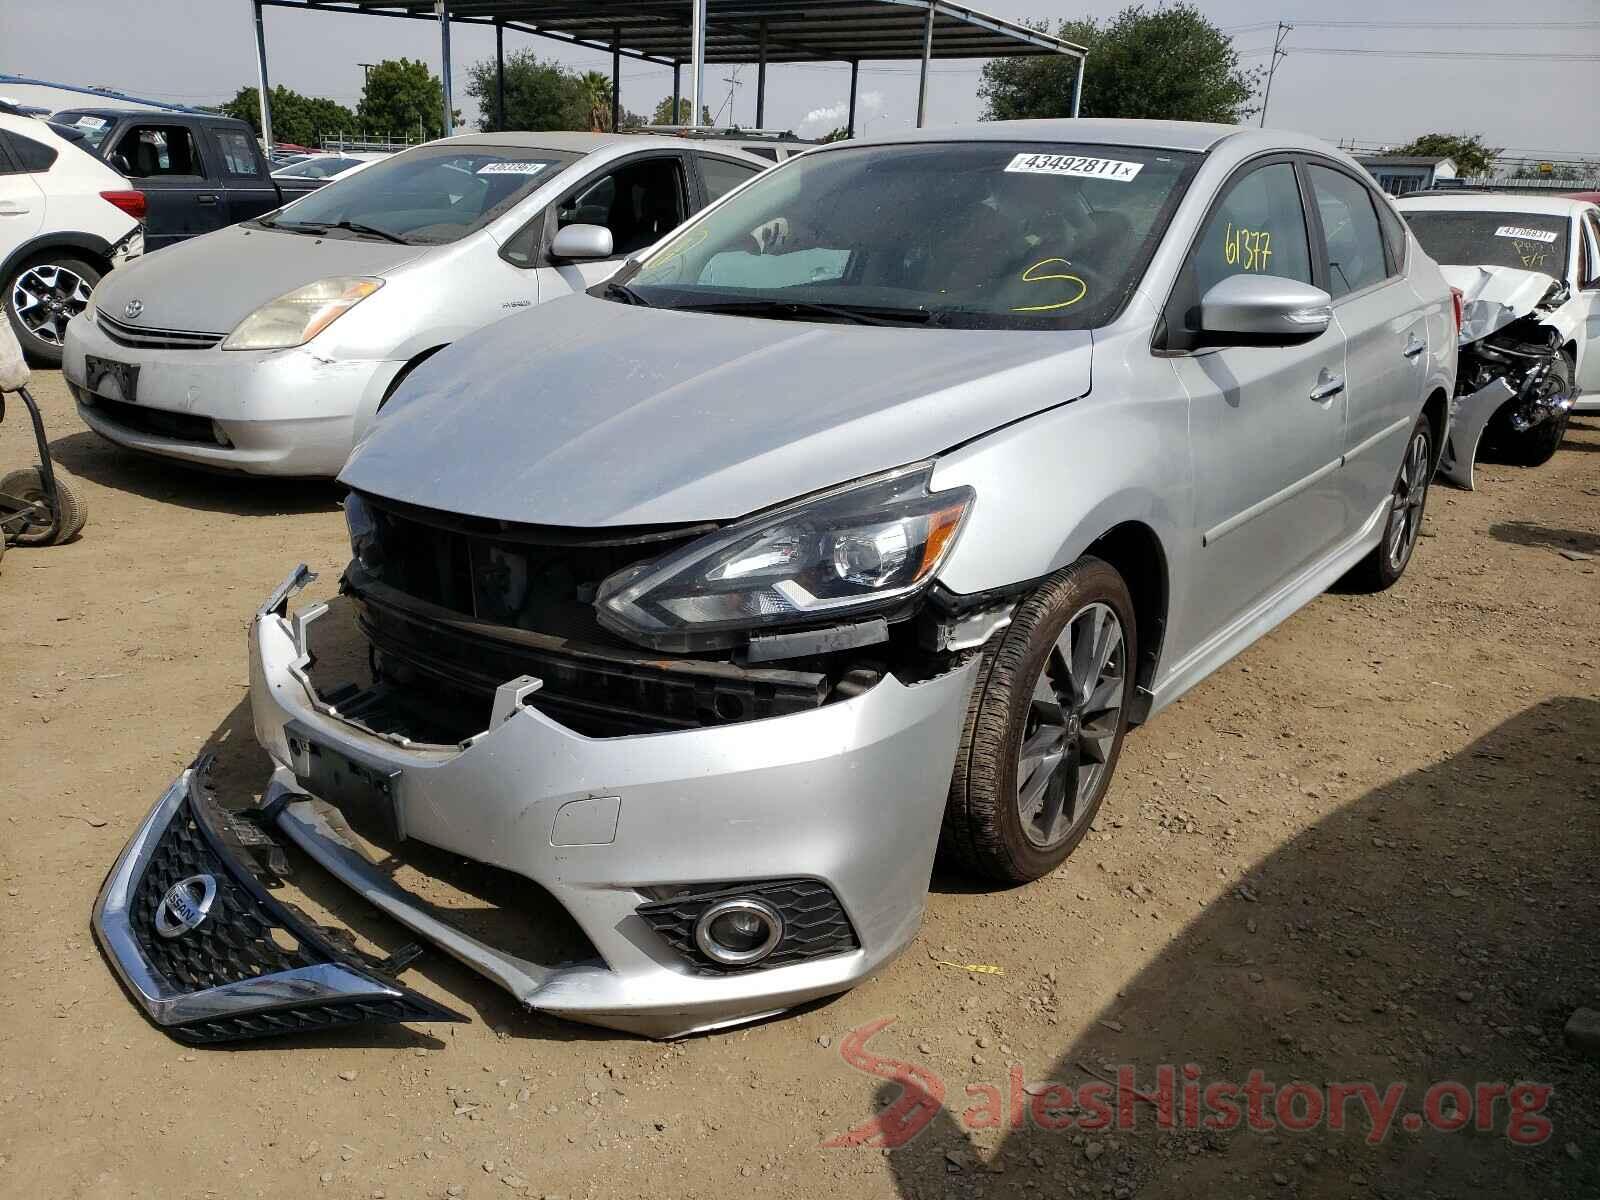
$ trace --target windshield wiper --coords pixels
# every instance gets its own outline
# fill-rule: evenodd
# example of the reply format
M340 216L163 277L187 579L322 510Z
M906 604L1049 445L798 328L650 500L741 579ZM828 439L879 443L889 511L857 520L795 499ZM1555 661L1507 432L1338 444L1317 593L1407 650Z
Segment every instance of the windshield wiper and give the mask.
M647 307L651 306L650 302L634 290L623 284L615 282L607 282L604 288L603 295L608 298L616 299L628 304Z
M291 222L273 221L270 227L283 229L293 232L321 234L333 229L339 229L362 235L375 236L395 244L412 245L409 241L393 233L365 224L344 219L337 222Z
M683 310L767 317L778 319L804 319L808 317L823 317L862 325L881 326L926 325L933 320L934 314L925 309L889 308L830 304L798 300L763 299L759 300L739 300L672 306Z

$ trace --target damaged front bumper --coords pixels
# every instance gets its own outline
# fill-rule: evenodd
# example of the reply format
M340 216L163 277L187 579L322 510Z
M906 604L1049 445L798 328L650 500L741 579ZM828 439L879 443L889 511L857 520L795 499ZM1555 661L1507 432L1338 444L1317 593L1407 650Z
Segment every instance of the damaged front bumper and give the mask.
M302 916L274 900L259 883L228 817L208 794L203 761L181 774L147 815L109 873L93 909L92 925L96 938L127 990L153 1021L180 1040L197 1044L312 1031L363 1022L460 1021L464 1018L396 982L389 972L334 944Z
M326 604L289 615L288 600L310 577L302 567L260 609L250 629L251 698L256 736L276 764L257 815L386 914L504 988L531 1009L647 1036L673 1037L748 1020L851 988L890 962L912 940L921 919L948 786L977 661L968 656L934 678L906 685L890 673L868 691L806 711L722 726L612 737L584 737L525 703L539 681L519 677L500 688L486 729L456 745L421 744L371 732L319 697L309 678L308 630ZM566 911L593 951L576 961L541 961L469 931L376 864L351 829L376 806L395 839L410 839L532 881ZM760 964L733 968L710 961L695 939L696 920L711 906L735 898L754 899L779 916L783 936Z

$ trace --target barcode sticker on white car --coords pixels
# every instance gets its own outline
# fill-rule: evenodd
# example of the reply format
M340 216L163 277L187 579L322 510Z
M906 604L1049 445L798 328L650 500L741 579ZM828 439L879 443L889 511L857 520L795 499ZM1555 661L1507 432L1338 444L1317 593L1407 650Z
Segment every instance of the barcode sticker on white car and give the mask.
M1532 228L1506 225L1499 227L1496 231L1496 236L1521 240L1526 240L1544 243L1554 243L1558 236L1557 232Z
M499 161L485 164L479 168L476 173L480 175L509 174L532 176L541 172L548 164L541 162Z
M1106 179L1124 182L1132 181L1142 169L1142 163L1065 154L1018 153L1004 170L1013 173L1038 173L1072 177Z

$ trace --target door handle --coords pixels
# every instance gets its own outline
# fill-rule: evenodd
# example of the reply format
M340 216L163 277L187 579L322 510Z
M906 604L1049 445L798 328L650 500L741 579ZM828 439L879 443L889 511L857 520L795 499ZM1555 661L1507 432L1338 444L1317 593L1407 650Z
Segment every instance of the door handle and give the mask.
M1324 367L1319 374L1318 383L1309 394L1309 398L1315 401L1321 401L1332 397L1344 391L1345 387L1345 377L1341 375L1333 375Z
M198 203L202 205L215 205L219 198L214 194L200 194L197 198Z
M1427 344L1412 333L1402 351L1403 356L1409 359L1421 355L1427 348Z
M30 207L26 205L12 202L0 202L0 215L10 216L14 215L18 216L25 215L30 211Z

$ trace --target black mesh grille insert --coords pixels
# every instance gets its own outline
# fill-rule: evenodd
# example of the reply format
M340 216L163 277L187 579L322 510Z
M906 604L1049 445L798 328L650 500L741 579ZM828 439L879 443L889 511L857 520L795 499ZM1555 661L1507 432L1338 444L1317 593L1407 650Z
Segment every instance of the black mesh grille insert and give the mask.
M830 887L815 880L795 879L736 885L719 885L713 890L700 890L640 906L638 912L657 933L700 974L721 974L783 966L853 950L859 945L851 924ZM737 897L757 897L777 910L784 920L784 936L770 955L749 967L729 967L718 964L703 954L695 943L694 928L699 917L716 901Z

